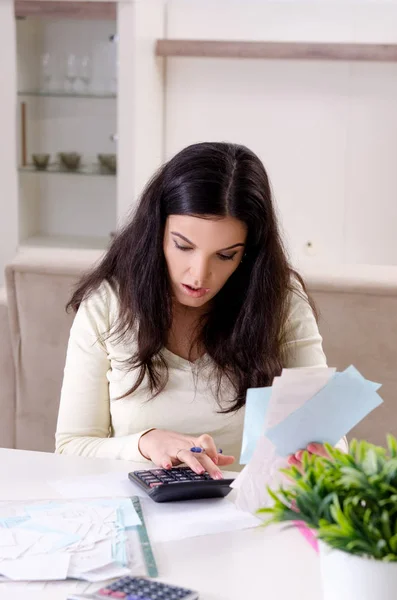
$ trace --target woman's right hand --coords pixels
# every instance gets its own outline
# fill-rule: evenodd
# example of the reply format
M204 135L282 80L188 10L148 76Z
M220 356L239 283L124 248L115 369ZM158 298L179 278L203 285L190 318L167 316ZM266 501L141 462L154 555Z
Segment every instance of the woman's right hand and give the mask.
M157 466L162 468L169 469L173 466L183 463L187 465L198 474L203 474L206 470L213 479L223 479L222 474L218 467L229 465L233 463L235 459L233 456L229 456L219 453L212 437L206 434L201 435L197 438L170 431L156 429L152 429L142 436L139 441L139 450L144 457L150 460ZM194 453L189 450L193 447L201 447L204 451L200 453Z

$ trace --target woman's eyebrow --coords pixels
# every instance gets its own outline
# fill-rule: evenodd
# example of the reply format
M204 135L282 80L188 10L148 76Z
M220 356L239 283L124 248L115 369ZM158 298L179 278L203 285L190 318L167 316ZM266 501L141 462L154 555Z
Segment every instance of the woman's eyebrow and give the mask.
M194 246L193 242L192 242L187 238L181 234L180 233L171 231L171 234L176 236L182 239L187 243L193 246ZM243 247L246 245L243 243L236 243L236 244L229 246L229 247L218 250L218 252L226 251L229 250L233 249L237 247Z
M187 243L191 245L195 245L190 240L181 234L180 233L171 231L171 234L176 236L182 239Z

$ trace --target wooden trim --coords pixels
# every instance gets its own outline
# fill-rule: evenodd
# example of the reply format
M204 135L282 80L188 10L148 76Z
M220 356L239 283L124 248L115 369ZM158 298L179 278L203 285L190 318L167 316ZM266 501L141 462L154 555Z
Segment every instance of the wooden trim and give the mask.
M104 19L116 20L117 12L117 6L115 2L104 2L48 0L15 0L15 17L30 17L34 16L52 18Z
M164 57L193 57L226 58L257 59L317 60L376 61L397 62L397 44L322 43L300 42L225 41L207 40L158 39L156 46L156 55Z

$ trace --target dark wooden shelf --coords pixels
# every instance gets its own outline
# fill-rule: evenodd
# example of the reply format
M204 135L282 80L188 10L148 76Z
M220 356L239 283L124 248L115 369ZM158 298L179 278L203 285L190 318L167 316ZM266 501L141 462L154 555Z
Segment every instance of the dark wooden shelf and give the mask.
M116 20L117 3L113 2L102 2L76 1L70 0L66 1L58 0L15 0L15 16L20 18L33 16L53 18L102 19L107 19Z
M158 39L156 46L156 55L164 57L194 57L256 59L289 60L369 61L374 62L397 62L397 44L328 43L297 42L233 41L203 40L164 39Z

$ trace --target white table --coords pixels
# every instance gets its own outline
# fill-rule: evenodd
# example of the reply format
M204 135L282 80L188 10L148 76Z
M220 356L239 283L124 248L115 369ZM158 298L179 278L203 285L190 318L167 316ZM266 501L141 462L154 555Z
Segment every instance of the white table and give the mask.
M200 592L200 600L321 600L321 591L318 558L313 550L296 530L282 531L275 527L267 529L260 528L205 536L157 544L153 548L159 570L159 579L195 589ZM0 500L52 499L60 497L46 481L67 476L104 473L117 471L126 473L141 466L130 462L111 460L91 459L17 450L0 449ZM0 583L0 600L15 600L23 598L27 600L65 600L67 591L66 584L47 584L44 590L36 591L33 584Z

